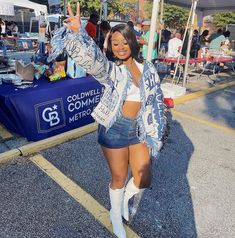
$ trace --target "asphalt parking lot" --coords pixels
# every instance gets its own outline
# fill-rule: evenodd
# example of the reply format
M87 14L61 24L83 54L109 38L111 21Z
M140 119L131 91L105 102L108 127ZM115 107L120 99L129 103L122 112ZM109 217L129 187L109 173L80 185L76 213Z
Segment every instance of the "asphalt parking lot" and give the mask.
M151 238L164 237L168 238L189 237L218 237L229 238L235 236L235 208L234 204L235 190L235 166L234 157L235 153L234 144L235 124L234 120L235 110L235 86L230 86L206 95L199 95L192 100L181 101L172 111L170 135L168 141L158 159L152 162L153 175L151 188L145 191L141 198L136 198L133 202L138 211L127 225L128 231L128 237L142 237ZM95 131L78 138L57 145L26 156L19 156L0 165L0 188L1 192L0 201L0 237L43 237L54 238L101 237L113 237L107 211L110 207L108 196L108 187L110 176L107 166L96 140L97 132ZM2 141L3 147L2 152L30 143L16 135Z

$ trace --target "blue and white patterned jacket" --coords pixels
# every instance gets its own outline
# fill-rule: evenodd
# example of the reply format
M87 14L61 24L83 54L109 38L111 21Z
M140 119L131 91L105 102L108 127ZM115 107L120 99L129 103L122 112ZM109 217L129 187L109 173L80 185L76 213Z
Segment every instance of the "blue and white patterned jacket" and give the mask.
M79 33L75 33L70 31L64 27L62 27L57 31L52 40L52 54L49 58L49 61L53 59L65 50L71 56L75 63L82 67L105 87L104 93L99 103L92 113L94 119L108 130L121 115L121 111L123 103L126 98L127 90L130 86L132 82L132 77L129 71L125 65L117 66L114 62L110 62L100 50L92 39L87 34L85 30L81 28ZM166 120L164 114L163 97L160 85L159 77L153 63L147 62L143 65L136 62L137 65L142 73L142 75L139 82L142 105L140 110L138 113L139 138L141 142L145 142L151 149L152 155L156 156L160 148L162 138L165 128Z

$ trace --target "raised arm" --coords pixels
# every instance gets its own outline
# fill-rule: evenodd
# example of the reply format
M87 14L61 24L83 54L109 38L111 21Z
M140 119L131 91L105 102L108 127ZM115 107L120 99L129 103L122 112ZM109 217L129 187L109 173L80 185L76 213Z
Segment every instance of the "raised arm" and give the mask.
M95 43L92 38L89 37L85 30L81 27L80 12L80 6L77 2L77 11L75 16L73 13L70 4L68 4L68 10L69 16L64 22L64 28L60 29L55 35L52 40L52 45L54 49L55 49L53 53L56 54L56 50L60 52L65 49L68 54L75 62L77 64L84 68L87 72L92 75L101 83L107 83L110 79L110 74L114 66L114 62L109 62L108 60Z

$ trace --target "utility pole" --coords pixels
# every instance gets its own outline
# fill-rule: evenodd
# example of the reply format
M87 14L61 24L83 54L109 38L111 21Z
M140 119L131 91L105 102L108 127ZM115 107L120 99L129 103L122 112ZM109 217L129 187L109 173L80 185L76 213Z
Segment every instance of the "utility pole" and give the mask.
M108 4L107 0L103 0L104 12L104 20L107 20L107 4Z

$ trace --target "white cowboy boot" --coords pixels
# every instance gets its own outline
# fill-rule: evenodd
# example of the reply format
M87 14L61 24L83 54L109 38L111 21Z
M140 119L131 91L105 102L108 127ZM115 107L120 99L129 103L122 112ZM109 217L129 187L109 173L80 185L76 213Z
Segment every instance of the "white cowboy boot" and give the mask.
M109 187L109 191L111 206L110 215L110 219L112 223L113 229L114 234L119 238L126 238L126 234L122 221L121 208L122 210L123 197L124 187L120 189L116 189L114 190Z
M140 189L134 184L134 178L132 177L127 184L125 189L123 201L122 214L123 218L127 221L129 221L129 209L128 205L129 199L133 198L132 197L140 192L143 192L145 190L144 188Z

